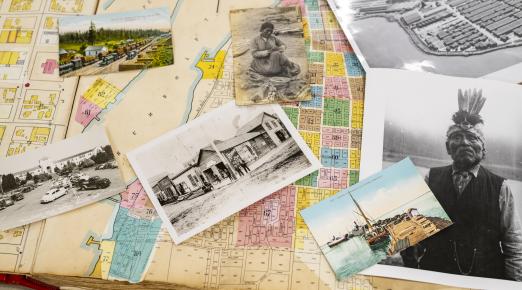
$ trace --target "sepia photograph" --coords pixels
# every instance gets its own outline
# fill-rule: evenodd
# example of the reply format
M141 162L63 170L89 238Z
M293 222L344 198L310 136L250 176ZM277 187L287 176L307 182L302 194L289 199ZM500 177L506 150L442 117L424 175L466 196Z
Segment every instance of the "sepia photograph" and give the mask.
M59 76L66 77L88 75L94 75L133 70L138 70L169 65L173 64L173 48L170 17L169 11L165 8L156 8L137 11L84 16L69 16L59 18Z
M18 155L2 159L0 163L0 231L27 224L63 213L115 195L125 190L125 183L121 177L111 147L103 129L97 129L84 134Z
M446 228L452 224L450 219L409 158L407 158L371 176L350 187L339 192L333 196L301 211L301 214L324 255L332 268L338 280L345 280L349 277L410 246L414 245Z
M480 77L517 64L522 63L522 5L521 1L501 0L439 0L435 1L409 0L384 1L380 0L328 0L343 30L347 35L365 69L372 68L394 68L415 71L422 71L461 77ZM516 73L521 74L522 70L519 68Z
M522 86L495 81L451 77L429 74L382 69L372 71L366 86L365 113L365 127L363 131L361 174L365 176L395 163L405 157L409 156L453 222L452 227L382 262L384 264L451 274L446 281L451 281L453 286L479 288L489 287L507 289L521 287L522 275L522 160L522 116L520 112L522 105ZM396 83L408 83L408 86L397 87ZM418 273L417 277L430 277ZM465 276L462 280L458 275Z
M133 168L166 225L174 241L179 243L200 232L234 213L318 169L319 163L280 107L275 105L240 107L231 102L157 138L127 154Z
M230 21L232 37L234 72L235 99L237 105L276 103L310 100L311 96L309 84L308 65L305 47L303 24L301 12L299 6L291 6L287 7L265 8L230 10Z

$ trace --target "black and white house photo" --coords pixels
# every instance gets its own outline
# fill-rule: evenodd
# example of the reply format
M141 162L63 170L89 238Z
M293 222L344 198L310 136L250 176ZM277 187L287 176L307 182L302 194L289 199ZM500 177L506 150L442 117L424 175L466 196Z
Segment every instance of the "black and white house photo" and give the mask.
M95 202L117 194L125 190L125 183L121 177L111 147L103 129L98 129L19 155L2 159L0 163L0 229L3 230L23 225L63 213Z
M230 215L318 169L319 162L304 142L281 108L275 105L246 107L237 106L233 103L229 103L157 138L131 152L127 155L132 166L164 221L174 241L178 243L200 232Z
M241 9L230 11L230 23L231 27L234 70L234 79L236 104L241 105L311 100L309 84L308 65L305 47L303 24L300 8L295 6L287 7Z
M366 87L365 111L362 150L361 175L365 176L397 162L403 158L409 156L454 224L438 234L423 241L382 262L382 264L405 267L421 272L414 275L426 282L448 283L454 286L485 289L522 289L522 125L522 86L494 81L450 77L437 75L384 69L371 70ZM395 277L402 278L405 269L386 269L377 273L396 273ZM450 274L446 276L435 276L419 270L427 270ZM407 83L407 86L396 86L397 83ZM445 277L438 280L433 277Z

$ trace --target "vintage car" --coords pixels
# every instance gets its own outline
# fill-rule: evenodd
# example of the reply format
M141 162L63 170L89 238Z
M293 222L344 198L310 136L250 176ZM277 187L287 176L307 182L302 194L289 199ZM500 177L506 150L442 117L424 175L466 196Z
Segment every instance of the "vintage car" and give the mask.
M3 209L9 206L12 206L14 203L10 198L6 197L2 198L0 198L0 209Z
M21 194L22 193L26 193L31 191L37 186L32 185L28 185L20 189Z
M80 180L79 187L79 188L83 190L92 189L99 189L106 188L110 186L111 182L108 178L102 178L98 176L94 176L86 180Z
M106 162L108 163L101 164L95 167L95 170L110 169L118 168L117 164L114 162Z
M70 178L63 177L53 182L53 187L58 187L71 188L72 185L70 180L68 179Z
M25 192L21 191L16 191L18 192L14 192L11 196L11 200L15 201L19 201L23 199L25 198L23 197L25 197L23 193Z
M84 180L88 180L89 178L89 176L83 173L76 173L71 175L70 180L73 186L79 186Z
M49 203L61 197L66 195L68 193L68 189L67 189L63 187L56 187L52 188L48 191L45 194L41 199L40 203L43 204Z

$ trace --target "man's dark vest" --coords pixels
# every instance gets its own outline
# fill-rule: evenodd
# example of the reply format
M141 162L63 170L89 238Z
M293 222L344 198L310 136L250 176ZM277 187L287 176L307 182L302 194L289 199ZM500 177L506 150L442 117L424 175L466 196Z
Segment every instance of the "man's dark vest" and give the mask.
M498 176L481 166L476 179L474 176L460 196L454 188L452 177L452 165L448 166L430 169L428 185L451 219L454 224L422 242L421 245L425 247L424 255L419 263L419 268L457 274L463 274L475 276L495 278L504 278L504 260L500 246L501 236L499 199L500 189L504 179Z

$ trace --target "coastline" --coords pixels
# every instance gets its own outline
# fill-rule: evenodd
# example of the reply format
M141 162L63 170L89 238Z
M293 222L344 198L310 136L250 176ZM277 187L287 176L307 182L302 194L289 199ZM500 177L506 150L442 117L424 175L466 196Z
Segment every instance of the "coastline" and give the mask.
M435 56L456 57L466 57L486 54L494 51L511 48L522 47L522 40L518 43L512 43L498 46L477 51L463 52L452 52L434 51L429 49L422 41L416 33L399 20L389 14L383 13L379 13L379 14L359 16L354 18L354 22L357 22L358 20L362 20L374 18L383 18L390 22L395 22L401 27L403 31L407 33L410 39L416 47L424 53Z

